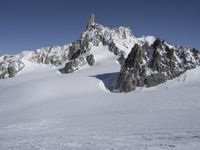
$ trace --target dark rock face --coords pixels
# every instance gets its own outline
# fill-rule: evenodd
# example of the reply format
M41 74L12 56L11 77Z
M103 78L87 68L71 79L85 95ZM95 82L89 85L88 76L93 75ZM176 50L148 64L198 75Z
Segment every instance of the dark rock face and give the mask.
M61 70L65 73L73 73L75 71L79 69L79 67L80 67L88 63L90 66L96 65L95 64L95 62L94 55L92 54L88 55L86 57L82 57L82 56L76 59L72 59L68 62L66 63L64 68Z
M4 56L3 59L0 64L0 79L4 79L13 77L20 71L25 67L24 63L19 60L17 60L19 59L13 56Z
M126 26L111 29L95 22L94 14L92 15L87 25L86 29L76 41L67 45L42 48L35 51L23 52L14 56L10 56L0 57L0 79L12 77L24 68L24 66L22 59L41 64L49 64L58 67L64 64L66 64L63 72L68 73L73 72L83 65L88 64L92 67L95 63L94 55L92 55L92 48L104 45L109 51L118 56L118 62L122 65L116 85L114 88L120 91L133 91L136 87L149 86L154 86L164 82L169 79L173 79L189 69L195 68L196 66L200 64L200 55L198 50L186 48L179 46L174 47L167 44L163 41L154 37L135 38L130 28ZM127 59L125 59L126 53L129 52L132 47L133 48Z
M77 68L79 64L79 62L75 59L73 60L72 60L66 63L64 69L65 73L70 73L74 72Z
M87 36L83 38L81 38L75 42L73 43L72 44L69 49L68 58L71 59L75 59L79 57L87 52L91 49L91 47L89 43L90 41L88 37Z
M116 41L120 41L120 42L122 46L120 47L125 47L125 49L129 47L126 46L130 44L133 45L134 41L133 39L135 38L132 33L131 29L128 27L122 27L111 29L110 29L99 24L95 23L94 16L92 15L89 21L86 29L87 29L78 39L70 45L68 54L68 58L69 60L74 59L76 59L90 51L92 47L97 46L102 43L103 46L108 46L108 49L116 55L121 55L125 52L123 50L119 49L116 45Z
M90 30L94 27L95 23L95 18L94 14L92 14L89 20L87 25L86 30Z
M63 68L64 73L71 73L79 69L79 67L85 64L86 63L83 57L78 58L80 59L75 59L71 60L65 64L64 70Z
M15 76L17 73L17 71L15 67L8 67L8 73L10 78Z
M194 68L198 65L200 65L199 60L200 62L200 55L199 51L192 49L185 48L181 47L169 48L165 42L158 39L149 47L145 46L142 47L136 44L126 59L124 64L122 65L121 70L118 76L114 89L120 92L129 92L134 90L138 87L142 87L144 86L149 87L158 85L165 82L170 79L172 79L179 76L187 70Z
M22 62L21 59L24 58L29 61L37 63L42 64L52 65L58 67L68 62L76 60L80 60L81 57L86 57L93 47L98 46L101 44L108 47L108 49L116 55L122 56L125 52L124 53L123 48L130 50L130 46L126 46L129 45L134 45L134 43L135 37L134 37L130 28L124 26L118 27L120 28L109 29L109 28L95 22L95 19L93 14L87 24L86 31L82 33L80 37L75 41L74 42L67 45L60 46L44 47L46 48L37 49L36 51L24 52L17 54L19 59L18 60L14 60L14 62ZM9 62L5 62L0 58L0 63L4 64L5 63L7 64L5 65L0 65L0 67L2 71L0 71L0 77L2 78L13 77L15 73L15 72L19 72L16 69L8 66ZM96 61L92 58L88 57L88 64L92 66L95 62ZM120 50L116 45L119 41L120 43ZM120 58L120 63L124 61L125 60L121 60L124 57L120 57L121 59ZM77 66L74 63L72 63L71 66ZM77 69L80 67L76 68Z
M94 56L95 55L91 54L87 56L86 57L87 62L90 66L94 66L95 65L95 61Z
M128 72L121 70L117 79L117 80L116 84L114 88L120 91L120 92L124 91L122 92L129 92L135 90L137 86L136 87L136 82L135 82L136 80L132 77L132 73L130 72Z
M115 54L115 55L119 55L120 54L120 50L116 47L115 43L111 42L113 43L109 44L108 45L109 50Z
M144 81L144 85L146 85L148 87L156 86L167 81L167 76L165 76L165 75L161 73L156 73L158 74L151 74L150 76L146 76L145 80Z
M144 84L143 78L139 79L139 76L145 76L145 69L146 65L143 61L146 59L145 56L146 51L142 49L139 45L136 44L130 53L125 61L123 66L122 67L117 80L116 84L115 89L119 89L117 90L127 92L134 90L137 86L143 86Z

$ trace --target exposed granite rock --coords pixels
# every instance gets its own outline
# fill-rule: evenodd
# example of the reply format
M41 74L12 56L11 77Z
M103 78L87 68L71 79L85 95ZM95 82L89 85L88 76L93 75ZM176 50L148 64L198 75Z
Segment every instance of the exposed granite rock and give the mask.
M88 56L88 54L92 54L92 48L101 45L101 44L107 48L113 53L118 56L117 61L122 65L120 73L116 85L116 89L120 89L120 91L128 91L133 90L137 87L148 86L153 86L166 81L166 79L172 79L178 76L187 70L195 67L200 64L200 55L198 50L194 49L185 48L180 46L169 46L166 42L151 36L136 38L133 34L130 28L126 26L120 26L119 28L115 28L111 29L95 22L94 14L92 15L87 25L86 29L76 41L67 45L61 46L56 46L43 48L28 52L23 52L14 56L10 56L4 60L3 57L0 57L0 78L6 78L15 76L18 72L24 68L24 65L22 59L36 63L46 64L51 65L58 67L62 65L66 64L65 70L68 74L68 72L72 72L78 69L83 65L87 63L92 66L95 64L94 55ZM127 59L125 59L130 51L131 51ZM166 78L159 76L165 76Z
M95 65L95 61L94 56L95 55L91 54L87 56L86 57L87 62L90 66L94 66Z
M71 73L79 69L79 67L85 64L86 63L83 57L78 58L80 59L75 59L71 60L65 64L64 70L63 68L64 73Z
M1 57L2 61L1 59L0 66L0 79L4 79L14 77L18 72L22 70L25 66L23 62L19 60L19 58L12 56L6 55L8 56L5 56Z
M78 67L79 63L75 58L74 60L72 60L66 63L64 69L65 73L71 73L75 71Z
M92 14L88 22L86 29L87 30L89 31L90 30L95 26L95 18L94 14Z
M77 42L72 43L72 44L69 49L68 56L69 59L75 59L79 57L84 54L90 50L91 50L90 39L86 36L83 38L81 38L76 41Z
M146 85L148 87L156 86L167 81L167 76L161 73L156 73L154 74L149 75L151 76L146 76L146 77L144 81L144 85Z
M150 46L144 46L135 45L122 66L115 85L114 90L121 92L129 92L134 90L138 87L142 87L144 86L149 87L158 85L165 82L170 79L173 79L179 76L187 70L194 68L198 65L200 65L200 54L197 50L180 47L173 47L169 48L169 46L163 41L157 38L154 43Z
M120 53L120 51L118 47L117 48L114 42L110 43L112 44L108 44L108 46L109 50L115 54L115 55L119 55Z
M86 29L87 29L78 39L70 45L69 50L68 57L71 61L71 59L75 59L85 54L90 51L92 47L97 46L101 43L104 45L102 46L108 46L108 49L116 55L122 55L126 50L129 51L136 42L137 41L135 37L134 37L130 28L126 26L122 26L118 28L110 29L101 25L96 23L94 19L94 15L92 15L89 21Z
M135 81L136 81L133 76L132 73L133 72L124 71L122 68L118 76L116 84L114 88L115 90L119 90L120 92L124 91L122 92L129 92L135 90L137 86L135 85L137 85Z
M57 67L61 65L67 61L68 59L68 53L69 45L65 45L62 47L58 46L42 48L37 50L33 53L31 58L28 58L34 62L39 63L50 64Z
M124 61L121 56L125 56L126 51L129 51L136 42L137 41L135 37L134 37L130 28L126 26L122 26L118 28L115 28L111 29L95 22L95 19L93 14L87 24L86 31L82 33L80 37L75 41L74 42L67 45L61 46L55 46L42 48L38 49L35 51L27 51L17 54L18 60L20 62L22 58L23 58L28 61L35 63L51 65L58 67L68 62L79 59L81 57L86 57L93 47L98 46L102 44L107 47L112 52L116 55L119 55L120 59L120 63L124 62ZM8 69L8 67L8 65L4 71L0 73L2 78L9 77L8 72L8 70L11 74L10 77L12 77L15 73L16 72L12 67ZM90 65L92 65L95 63L90 61ZM2 62L1 58L0 60L0 64Z
M117 80L115 87L116 90L117 88L120 92L125 91L123 92L128 92L134 90L139 84L139 86L143 86L144 82L142 79L139 79L140 76L145 76L145 71L144 69L146 64L145 63L145 55L146 51L140 47L140 46L136 44L133 48L132 50L125 61L123 66L122 67Z

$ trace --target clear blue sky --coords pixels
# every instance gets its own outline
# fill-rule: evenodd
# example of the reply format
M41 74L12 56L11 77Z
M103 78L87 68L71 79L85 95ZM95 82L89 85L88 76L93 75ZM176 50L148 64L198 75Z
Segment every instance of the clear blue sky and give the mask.
M131 27L135 36L150 35L154 35L163 39L172 44L185 45L183 46L193 47L200 49L200 0L0 0L0 55L16 53L23 50L33 50L42 47L56 45L62 45L73 41L77 39L81 32L85 30L86 24L91 13L95 14L97 22L110 27L117 27L121 25L127 25Z

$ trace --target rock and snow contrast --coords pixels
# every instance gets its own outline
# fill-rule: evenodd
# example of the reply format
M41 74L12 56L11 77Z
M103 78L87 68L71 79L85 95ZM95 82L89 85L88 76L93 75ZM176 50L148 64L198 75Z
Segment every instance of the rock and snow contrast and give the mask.
M199 76L200 72L200 54L197 50L179 46L173 46L158 38L151 36L136 38L133 34L129 27L121 27L112 29L96 23L93 15L88 23L86 30L75 42L62 46L49 47L36 50L37 51L25 51L19 54L11 56L9 55L0 56L0 150L62 150L64 149L75 150L158 150L162 149L183 150L198 150L200 146L200 97L199 93L200 87L200 80Z
M150 46L146 45L141 46L136 44L133 48L129 55L122 66L119 76L116 83L116 89L119 89L119 91L129 92L136 89L136 87L141 87L145 86L150 87L155 86L167 81L168 79L172 79L177 77L184 73L187 70L195 68L200 65L200 54L197 50L193 49L189 49L180 47L175 47L169 48L165 42L160 40L161 39L156 39L154 43Z

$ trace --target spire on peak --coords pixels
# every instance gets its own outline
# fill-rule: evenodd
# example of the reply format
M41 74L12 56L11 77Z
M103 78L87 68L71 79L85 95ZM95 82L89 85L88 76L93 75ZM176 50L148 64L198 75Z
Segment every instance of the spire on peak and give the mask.
M95 25L95 16L96 15L92 14L89 20L86 28L87 30L91 30Z

